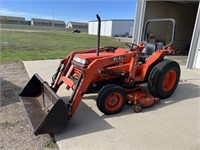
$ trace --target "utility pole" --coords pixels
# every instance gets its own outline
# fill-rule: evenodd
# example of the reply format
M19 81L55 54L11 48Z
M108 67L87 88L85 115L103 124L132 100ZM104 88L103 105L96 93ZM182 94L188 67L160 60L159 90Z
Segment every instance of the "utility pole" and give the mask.
M53 20L52 25L54 31L54 9L53 11Z

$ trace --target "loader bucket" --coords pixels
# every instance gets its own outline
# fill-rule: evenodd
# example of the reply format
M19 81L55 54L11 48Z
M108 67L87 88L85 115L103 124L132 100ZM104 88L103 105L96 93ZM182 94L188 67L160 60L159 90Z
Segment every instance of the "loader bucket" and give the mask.
M68 109L67 105L63 102L63 100L59 98L55 92L49 87L47 83L42 80L38 74L33 75L33 76L25 87L19 95L22 102L23 103L30 121L34 130L34 135L44 134L48 133L49 134L53 134L61 130L67 126L68 122Z

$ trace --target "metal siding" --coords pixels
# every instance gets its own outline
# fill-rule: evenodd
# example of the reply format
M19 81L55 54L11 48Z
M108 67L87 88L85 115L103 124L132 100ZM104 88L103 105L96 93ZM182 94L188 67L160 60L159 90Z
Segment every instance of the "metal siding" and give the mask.
M105 35L106 31L105 32L106 28L106 22L103 22L102 20L101 25L101 35Z
M130 26L129 31L129 36L132 36L133 32L133 26L134 25Z
M142 34L144 22L144 17L146 5L146 0L137 0L136 9L136 14L134 23L133 32L133 39L132 39L134 43L138 44L140 43L142 38Z
M106 32L105 36L112 36L112 29L113 21L107 21L106 24Z
M93 26L92 27L93 22L89 22L88 25L88 34L92 34L92 30Z
M89 22L88 27L88 34L95 35L97 35L98 23L96 22Z
M192 38L191 45L189 53L186 67L191 69L194 68L200 68L200 49L199 51L200 45L200 36L199 38L200 32L200 3L199 1L199 6L197 14L196 21L194 29L193 37Z
M104 36L111 36L111 21L102 21L101 26L102 27L101 30L101 35Z
M106 32L106 23L107 22L103 21L101 23L101 33L100 31L101 35L101 36L105 36Z
M125 35L126 33L129 34L130 30L131 26L132 27L134 23L134 21L127 21L129 20L124 21L118 20L120 21L110 20L105 20L107 21L102 21L101 24L101 35L104 36L108 36L121 35ZM97 35L98 26L98 22L96 21L91 21L90 23L89 21L88 30L88 34Z
M112 22L110 21L102 21L101 24L101 33L100 31L101 35L102 36L111 36L111 34ZM96 32L95 31L96 34L95 35L98 33ZM96 21L97 25L98 25L98 24ZM95 28L96 30L98 29L96 28Z
M199 42L197 50L197 55L196 59L195 68L199 68L200 70L200 39L199 37L199 41L198 44Z
M111 36L112 34L112 21L102 21L101 24L101 33L100 31L101 35L102 36ZM89 28L88 33L88 34L97 35L98 26L98 22L96 21L91 21L93 22L89 22L89 25L88 30Z
M112 32L112 36L118 35L119 36L123 36L129 34L130 28L132 25L133 27L134 21L113 21Z
M94 22L93 29L93 34L96 35L97 35L98 31L98 22Z

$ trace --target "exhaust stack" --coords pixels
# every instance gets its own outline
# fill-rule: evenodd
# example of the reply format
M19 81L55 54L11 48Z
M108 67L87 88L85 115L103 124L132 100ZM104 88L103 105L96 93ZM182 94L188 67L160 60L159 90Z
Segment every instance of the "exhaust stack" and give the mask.
M100 42L100 38L101 24L101 19L99 15L98 14L96 15L98 22L98 29L97 40L97 44L96 55L99 56L99 52Z

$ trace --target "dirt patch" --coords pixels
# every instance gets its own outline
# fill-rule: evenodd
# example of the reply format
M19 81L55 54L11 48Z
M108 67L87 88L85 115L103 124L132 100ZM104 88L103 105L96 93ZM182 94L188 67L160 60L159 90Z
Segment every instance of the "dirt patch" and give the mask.
M19 98L18 95L24 86L25 86L29 79L25 69L22 63L18 62L19 63L0 64L0 75L1 79L0 80L1 82L0 91L1 89L0 106L0 149L11 150L11 149L16 150L39 150L50 149L50 148L45 148L45 144L50 141L50 137L49 135L45 135L35 136L33 133L32 128L29 123L22 103L21 103ZM51 149L55 150L59 150L58 149L57 145L56 147L52 148Z

